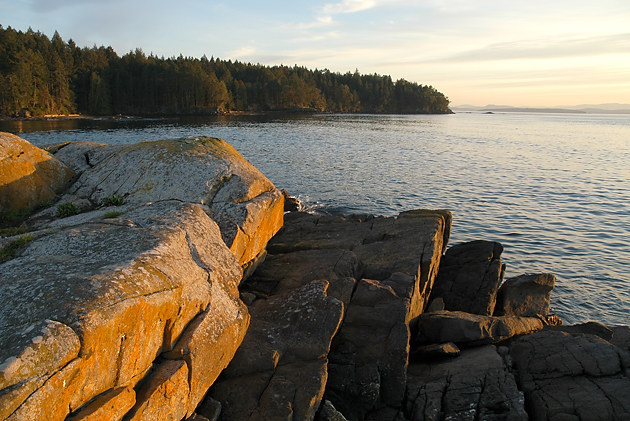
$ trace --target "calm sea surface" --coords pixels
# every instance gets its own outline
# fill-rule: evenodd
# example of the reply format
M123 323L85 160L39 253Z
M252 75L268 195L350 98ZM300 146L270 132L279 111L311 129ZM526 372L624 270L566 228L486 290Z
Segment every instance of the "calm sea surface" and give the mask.
M247 117L156 120L0 122L0 130L13 132L37 145L66 141L87 140L116 144L189 136L214 136L226 139L278 186L301 198L308 206L330 212L394 215L401 211L416 208L440 208L452 210L454 218L451 244L477 239L495 240L505 245L503 259L507 266L507 278L526 272L552 272L558 277L551 308L569 324L591 320L612 324L630 324L630 115L527 114L513 113L482 114L462 113L457 115L418 116L328 115L296 117Z

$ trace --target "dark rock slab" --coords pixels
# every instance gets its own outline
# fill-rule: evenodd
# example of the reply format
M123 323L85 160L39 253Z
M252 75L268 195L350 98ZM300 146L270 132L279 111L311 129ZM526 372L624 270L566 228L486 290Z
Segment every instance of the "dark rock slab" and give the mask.
M528 419L524 406L523 395L518 389L514 378L492 344L462 351L460 357L431 364L410 364L408 371L408 384L404 412L408 419L412 421L447 420L507 420L524 421Z
M494 314L499 316L504 315L525 316L548 315L550 306L550 296L555 284L555 275L548 273L542 273L540 274L525 274L515 277L507 279L500 287L497 294L497 301Z
M542 329L544 325L541 319L529 317L503 316L499 317L488 316L459 312L442 311L442 312L425 313L416 319L417 334L416 343L421 344L429 344L450 342L467 345L479 345L499 342L515 336L531 333Z
M518 381L521 388L525 393L528 411L532 419L548 420L557 419L603 420L621 420L630 419L630 380L628 376L630 364L630 354L597 336L588 334L573 334L557 331L545 330L540 332L515 339L510 345L510 354L518 374Z
M496 294L503 278L505 267L501 262L500 257L504 247L500 243L480 240L455 245L447 250L442 260L437 278L431 294L431 300L440 297L444 300L446 310L455 311L461 311L475 314L488 315L493 315L496 299Z
M347 311L342 327L334 339L329 357L329 376L325 395L341 413L350 420L362 419L369 411L386 406L399 407L404 396L408 355L409 330L406 322L408 311L408 301L397 296L395 292L390 286L378 281L362 279L358 284Z
M315 281L291 292L276 295L266 300L258 299L249 309L253 320L243 342L229 365L208 395L222 404L222 420L282 420L289 419L312 420L321 401L327 377L327 358L332 338L340 325L344 306L339 300L327 296L327 281Z
M614 331L610 328L600 323L591 321L589 322L573 325L549 326L545 328L546 330L557 331L565 332L571 334L587 334L594 335L598 336L603 339L610 342L614 336Z
M433 344L416 346L411 349L411 356L412 360L421 361L425 361L431 359L435 359L450 358L459 356L461 351L455 344L451 342L439 344Z

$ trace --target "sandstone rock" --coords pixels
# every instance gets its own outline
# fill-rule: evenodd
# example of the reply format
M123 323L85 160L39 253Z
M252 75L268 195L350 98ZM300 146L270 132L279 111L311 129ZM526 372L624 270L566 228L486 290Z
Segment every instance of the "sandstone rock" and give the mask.
M95 421L106 420L115 421L122 420L124 415L133 408L136 402L136 395L134 389L130 388L120 388L111 390L98 397L93 401L83 407L73 415L66 420L71 421Z
M534 419L569 419L573 416L585 420L621 420L630 418L630 379L627 375L630 364L630 354L594 335L576 334L547 330L515 339L510 345L510 353L517 371L519 383L525 394L530 416Z
M362 419L369 411L385 405L400 406L405 390L408 353L409 330L406 324L409 302L397 296L391 287L378 281L362 279L358 284L348 307L342 327L334 339L329 359L329 377L326 389L326 399L330 400L337 409L349 419Z
M210 396L222 403L222 420L292 419L312 420L321 401L327 377L326 364L331 341L341 322L343 306L338 300L326 296L327 281L315 281L296 290L271 297L267 300L257 300L250 308L252 322L243 343L236 353L232 361L219 380L211 389Z
M484 420L495 421L504 420L525 421L529 418L525 411L522 393L518 389L514 378L509 372L493 345L463 350L461 355L457 358L429 364L410 364L408 372L408 385L404 411L410 421L449 420Z
M440 297L444 300L446 310L485 315L492 315L495 307L497 290L503 278L505 267L501 262L500 258L503 248L499 243L479 240L455 245L447 250L441 262L438 275L431 295L432 299Z
M109 390L136 384L151 366L158 355L171 349L190 321L218 297L211 292L220 285L227 294L235 299L241 274L240 265L221 239L219 229L198 206L179 202L162 202L147 206L141 206L125 214L128 222L124 224L100 220L65 229L32 242L20 257L0 265L3 281L0 285L0 332L0 360L5 363L0 371L5 387L12 385L31 389L35 383L35 390L28 394L11 389L9 395L18 400L1 405L18 409L12 415L13 419L62 419L95 397ZM55 334L46 335L38 332L47 320L55 320ZM77 356L77 337L81 345ZM56 405L48 405L53 396ZM232 343L232 353L239 344ZM30 380L43 378L44 382Z
M506 280L499 289L497 296L497 304L495 310L495 315L534 316L539 315L546 316L549 314L550 302L550 295L555 283L555 275L548 273L534 274L529 275L525 274L512 278Z
M32 145L28 142L16 136L9 133L0 132L0 216L22 211L29 211L45 202L53 200L57 193L61 192L71 180L74 175L73 171L49 153Z
M165 361L158 365L153 373L151 373L137 393L137 403L128 415L129 421L137 421L142 420L151 421L155 420L174 421L179 421L185 416L187 411L189 390L188 385L188 368L186 362L181 361Z
M459 312L442 311L444 312L424 313L417 320L417 327L418 333L415 341L420 344L453 342L462 345L476 345L494 343L519 335L535 332L543 328L543 323L539 318L508 316L495 317Z
M283 196L266 177L250 164L232 147L222 140L211 138L188 138L184 139L147 142L122 146L99 160L87 156L93 168L86 170L72 187L69 193L88 198L96 205L100 204L103 198L115 194L123 196L128 203L141 203L168 200L175 200L208 205L207 212L219 225L225 242L243 265L260 254L268 240L281 228L283 221ZM92 164L96 160L100 162Z

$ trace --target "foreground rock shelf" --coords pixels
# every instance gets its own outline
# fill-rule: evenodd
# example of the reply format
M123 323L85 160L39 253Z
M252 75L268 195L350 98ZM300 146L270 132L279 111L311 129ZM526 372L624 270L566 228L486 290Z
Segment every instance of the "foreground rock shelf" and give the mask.
M452 218L449 211L411 210L394 217L317 215L294 211L283 214L284 195L224 141L207 138L169 140L117 147L85 142L54 145L45 152L10 134L0 134L0 176L1 211L4 216L21 209L34 209L57 192L61 203L72 203L83 212L73 216L56 217L55 206L37 212L24 222L31 232L0 240L0 247L15 247L15 253L0 268L0 419L19 420L380 420L630 420L630 327L606 327L596 322L566 327L549 309L549 298L556 280L552 274L529 274L505 280L501 244L480 240L447 248ZM102 206L114 197L118 206Z

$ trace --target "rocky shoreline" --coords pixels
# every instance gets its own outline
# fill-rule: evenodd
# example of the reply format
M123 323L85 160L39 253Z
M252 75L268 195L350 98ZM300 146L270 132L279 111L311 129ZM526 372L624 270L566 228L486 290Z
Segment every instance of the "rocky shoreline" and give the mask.
M410 210L392 218L367 215L315 215L299 211L299 203L283 193L224 141L204 137L112 146L90 142L65 143L42 150L13 135L0 132L0 211L5 215L58 199L56 204L32 215L23 223L29 232L0 239L0 249L19 245L0 267L0 419L15 420L327 420L630 420L630 326L608 327L595 322L566 327L550 312L549 300L556 278L551 274L528 274L505 280L501 244L481 240L447 247L452 223L452 213L442 210ZM60 205L71 203L77 214L60 215Z

